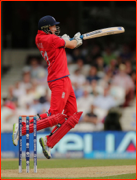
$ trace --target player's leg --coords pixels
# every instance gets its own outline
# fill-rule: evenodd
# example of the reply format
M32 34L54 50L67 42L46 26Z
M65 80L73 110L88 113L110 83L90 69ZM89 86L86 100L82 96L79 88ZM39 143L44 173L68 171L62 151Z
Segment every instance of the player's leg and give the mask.
M57 113L59 114L52 115L46 118L47 119L38 120L37 123L37 131L50 127L52 127L60 123L61 125L65 120L66 116L65 114ZM29 133L33 133L33 124L32 122L29 126ZM25 135L26 133L26 126L23 126L22 129L22 135Z
M14 123L13 125L13 129L12 140L14 145L17 146L19 138L19 134L18 136L19 132L18 133L19 129L19 124L18 123ZM44 119L44 120L49 116L47 112L43 114L38 114L36 115L37 121L40 120ZM22 127L23 135L27 134L26 133L26 123L24 122L22 122ZM30 133L34 132L33 131L33 119L34 118L30 119L29 124L30 122ZM41 125L43 125L43 123L44 122L41 122L37 123L41 126L39 126L39 130L40 130L47 127L46 123L44 123L45 126L42 127Z
M72 115L76 112L77 112L77 107L76 98L74 92L74 91L71 84L70 79L68 79L70 91L70 94L65 106L63 114L64 112L64 114L68 116L65 118L67 118ZM52 135L60 126L61 125L56 125L58 126L55 126L52 130L50 135Z
M73 128L74 128L77 123L78 123L82 113L84 112L77 112L75 113L66 120L61 126L61 127L58 128L55 133L54 132L51 136L47 137L47 141L46 146L47 144L48 148L53 148L60 140L65 135Z
M51 90L51 102L49 112L52 116L52 114L62 113L63 109L64 109L68 98L70 93L70 90L67 85L68 85L68 78L66 77L67 78L63 78L59 80L55 81L51 83L49 83L49 86ZM46 146L47 141L47 137L41 137L39 140L40 144L42 147L43 152L45 156L49 159L50 157L50 149L49 151L47 144ZM58 125L54 127L50 135L59 127L57 126L61 126L65 121L66 116L65 118L64 116L64 119L58 123Z
M58 124L62 124L65 120L66 116L65 114L58 113L58 114L50 116L46 118L41 120L37 120L37 131L41 130L45 128L54 126ZM15 123L13 126L13 131L12 140L14 145L17 146L19 137L19 127L18 123ZM26 123L23 127L22 125L22 136L26 135ZM33 133L33 124L32 122L29 126L29 133Z
M70 92L68 81L68 77L67 77L65 78L64 78L60 80L55 82L55 84L52 84L51 85L49 84L50 87L53 93L52 92L51 99L51 106L49 110L49 113L52 114L56 114L58 112L62 112L66 105L66 103L68 99ZM60 126L63 122L60 124L59 124L52 129L51 134ZM60 88L57 88L55 88L54 90L55 85L57 86L55 87L57 87L58 84L62 85L58 87Z
M63 78L59 80L52 82L49 83L49 85L51 92L51 97L50 108L48 113L52 115L53 114L62 113L63 110L66 104L67 100L69 96L70 91L67 84L68 82L67 77L66 77L64 78Z
M72 86L70 79L68 79L70 88L70 92L69 97L67 100L67 102L64 109L64 114L68 115L66 116L69 117L73 115L73 114L77 112L77 106L76 97L73 89Z
M83 112L77 112L77 106L76 99L73 88L72 87L71 82L69 82L69 84L71 91L70 89L70 94L68 99L64 110L64 114L66 114L69 118L61 125L63 126L60 126L55 132L54 131L52 135L47 137L47 146L53 148L56 143L71 129L75 127L74 126L79 122L80 117L82 113Z
M19 124L18 123L14 123L13 125L13 129L12 140L14 145L17 146L19 138ZM40 115L38 114L36 115L37 121L41 119L47 118L48 117L48 113L45 113ZM24 131L23 134L24 136L26 133L26 124L23 120L22 125L22 130ZM32 126L33 121L33 117L31 120L30 118L29 124L30 122L30 127L31 125L30 129L34 129L32 128L33 124Z
M47 159L50 159L51 157L51 152L50 154L51 148L53 148L66 133L70 131L70 129L74 128L76 124L77 124L79 120L81 115L84 112L77 112L75 113L66 120L59 128L54 131L52 135L41 138L39 140L41 146L43 151L43 153Z
M64 100L62 101L60 101L63 106L61 110L61 112L63 108L64 110L64 112L63 113L68 116L65 118L67 118L72 115L76 112L77 112L77 107L75 95L72 87L71 82L69 78L70 77L65 77L67 78L63 78L64 84L64 89L63 87L64 92L63 90L64 96L63 94L64 98L63 96ZM55 104L53 104L50 109L49 111L53 112L51 113L55 113L57 112L52 109L58 108L59 109L56 104L55 108L54 105ZM61 124L59 124L53 128L50 135L58 129L58 126L59 128ZM70 102L71 104L71 108L68 108L69 104ZM58 103L59 107L61 107L60 104L59 105ZM61 92L61 94L60 97L62 94ZM65 107L64 105L65 103Z

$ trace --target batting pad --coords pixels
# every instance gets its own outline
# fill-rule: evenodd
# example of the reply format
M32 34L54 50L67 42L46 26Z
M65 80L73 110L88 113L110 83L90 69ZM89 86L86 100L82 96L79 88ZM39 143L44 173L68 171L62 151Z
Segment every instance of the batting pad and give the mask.
M58 124L58 123L62 123L61 124L65 121L66 116L67 117L65 114L62 114L58 113L58 114L50 116L44 119L40 120L37 121L37 131L41 130L45 128L54 126ZM26 126L25 124L22 128L22 135L26 135ZM33 123L29 125L29 133L33 133Z
M47 142L47 146L51 148L53 148L66 133L67 135L67 132L71 129L75 127L75 126L78 122L83 112L77 112L75 113L66 120L56 132L52 135L48 137Z

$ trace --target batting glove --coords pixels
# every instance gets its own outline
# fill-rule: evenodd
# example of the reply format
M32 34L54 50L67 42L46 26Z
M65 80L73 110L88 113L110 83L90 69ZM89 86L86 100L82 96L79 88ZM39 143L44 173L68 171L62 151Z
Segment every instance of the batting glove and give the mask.
M83 44L81 37L80 39L81 33L79 32L75 34L74 37L74 38L77 42L77 46L74 48L77 48Z
M66 34L65 33L62 37L62 39L70 41L70 36Z

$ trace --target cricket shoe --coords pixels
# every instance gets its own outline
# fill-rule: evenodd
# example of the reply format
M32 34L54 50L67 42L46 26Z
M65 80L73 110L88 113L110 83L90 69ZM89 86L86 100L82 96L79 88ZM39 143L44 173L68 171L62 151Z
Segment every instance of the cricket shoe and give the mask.
M47 137L42 137L44 138L40 138L39 141L43 151L44 156L48 159L52 158L51 157L51 152L50 154L51 148L50 149L47 145Z
M17 146L18 145L19 135L19 127L18 123L14 123L13 126L13 130L12 139L14 146Z

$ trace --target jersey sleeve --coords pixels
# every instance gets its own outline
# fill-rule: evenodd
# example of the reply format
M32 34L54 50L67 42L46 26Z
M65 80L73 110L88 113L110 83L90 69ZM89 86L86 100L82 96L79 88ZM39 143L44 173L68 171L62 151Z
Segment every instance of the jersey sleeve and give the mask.
M64 39L61 38L55 35L53 37L53 44L55 48L65 47L65 43Z

